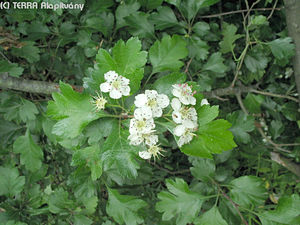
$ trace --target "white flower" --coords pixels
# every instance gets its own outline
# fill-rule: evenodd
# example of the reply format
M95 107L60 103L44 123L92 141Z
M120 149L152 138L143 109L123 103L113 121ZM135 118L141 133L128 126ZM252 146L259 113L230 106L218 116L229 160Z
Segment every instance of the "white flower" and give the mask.
M188 104L195 105L196 103L196 98L192 96L196 93L194 92L193 92L190 86L186 84L176 84L172 86L174 87L173 88L172 93L175 97L178 97L181 102L185 105L190 105Z
M92 103L94 104L97 111L103 110L105 107L105 103L106 105L107 101L104 97L99 95L99 93L97 93L97 97L93 97L94 101Z
M145 151L139 152L139 156L144 159L150 159L153 155L154 159L158 157L158 155L162 155L161 152L162 150L163 152L162 148L161 148L157 145L152 145L152 147L151 145L147 151Z
M134 104L138 107L142 108L146 108L150 109L152 113L152 117L158 117L162 116L162 109L167 107L169 104L169 99L166 95L162 94L158 94L157 91L153 90L147 90L146 89L145 94L140 94L135 97L135 101Z
M142 107L144 108L139 108L135 109L134 113L134 117L138 119L151 119L152 117L152 112L150 108L148 107Z
M209 101L208 103L207 99L202 99L200 104L201 106L205 105L209 105Z
M130 134L134 135L135 134L140 134L138 135L144 134L148 134L154 131L151 130L155 128L154 120L152 119L143 119L145 118L140 119L134 118L130 120L130 125L129 130Z
M178 141L178 146L180 147L192 141L193 137L196 136L194 133L191 133L196 129L191 129L186 127L183 125L179 125L174 129L174 133L175 135L180 137Z
M150 145L148 146L155 145L158 141L158 136L153 134L154 130L153 130L149 133L144 134L142 133L134 133L129 135L128 139L130 140L130 144L133 145L139 145L144 142L147 144L145 145Z
M100 84L100 90L103 92L109 92L109 96L114 99L118 99L122 97L123 96L128 96L130 92L129 81L130 80L122 76L120 76L114 71L110 71L106 73L105 72L104 77L106 81L105 83Z
M174 110L172 114L172 117L175 123L180 124L182 123L185 127L190 128L196 128L197 126L197 113L194 107L188 107L184 105L181 105L181 103L178 98L173 98L171 104L171 105Z

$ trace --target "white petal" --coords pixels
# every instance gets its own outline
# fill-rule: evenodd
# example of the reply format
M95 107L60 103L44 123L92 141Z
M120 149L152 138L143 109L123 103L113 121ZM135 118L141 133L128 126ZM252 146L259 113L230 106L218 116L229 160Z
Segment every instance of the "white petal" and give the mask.
M174 89L172 90L172 94L176 97L180 97L181 96L181 92L179 88L178 87L178 86L173 85Z
M176 111L179 111L181 107L181 104L178 98L173 98L171 102L171 104L172 108Z
M169 105L170 101L167 95L161 94L159 96L158 94L157 101L158 105L162 108L165 108Z
M146 104L147 100L147 96L144 94L140 94L136 96L135 97L135 103L134 101L135 106L140 107L142 107Z
M153 90L146 90L145 93L148 99L153 99L157 98L158 94L157 91Z
M141 151L143 152L139 152L139 156L143 159L150 159L151 157L151 153L150 153L147 151Z
M120 90L123 96L129 96L130 92L130 87L128 86L122 86Z
M178 124L182 122L182 120L180 112L176 111L175 110L172 114L172 118L174 122Z
M100 85L100 90L105 93L111 91L112 87L110 83L106 82L101 84Z
M139 120L142 120L143 118L148 119L152 118L152 112L150 108L151 107L143 107L135 109L134 113L134 117Z
M192 96L191 95L189 101L191 105L195 105L196 103L196 98Z
M108 72L104 74L105 81L106 80L109 82L111 82L117 79L118 78L118 74L114 71L108 71Z
M155 117L161 117L162 115L162 109L158 107L154 107L156 108L152 108L152 116Z
M121 80L122 85L129 85L130 80L122 76L119 76L120 82Z
M189 120L183 120L182 123L186 128L196 128L197 127L197 123L193 122L195 121Z
M150 146L155 145L158 141L158 136L153 134L150 135L146 138L145 139L146 144Z
M177 136L182 136L184 133L186 129L183 125L181 125L177 126L174 130L174 134Z
M122 97L122 95L120 91L115 89L112 89L109 94L111 98L116 99L118 99Z
M201 106L205 105L209 105L208 101L206 100L208 99L202 99L200 106L201 104Z

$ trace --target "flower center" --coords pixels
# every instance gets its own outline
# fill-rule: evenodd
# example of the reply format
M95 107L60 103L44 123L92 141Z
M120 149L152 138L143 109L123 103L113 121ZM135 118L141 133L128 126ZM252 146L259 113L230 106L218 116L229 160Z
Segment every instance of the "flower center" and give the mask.
M118 80L116 80L112 82L112 87L116 88L114 89L119 89L121 84L122 83Z
M105 108L105 105L107 101L102 97L98 98L97 98L95 103L98 110L99 109L100 110Z
M139 120L138 122L137 120L136 127L138 130L142 130L146 125L146 122L142 120Z
M152 108L155 107L156 107L157 103L158 102L154 99L152 99L148 101L148 106Z

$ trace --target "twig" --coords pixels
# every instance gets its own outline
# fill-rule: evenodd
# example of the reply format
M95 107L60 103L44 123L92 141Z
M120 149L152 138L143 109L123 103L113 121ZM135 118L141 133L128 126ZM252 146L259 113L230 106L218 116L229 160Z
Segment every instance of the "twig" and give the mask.
M274 97L280 98L284 98L294 101L298 103L299 101L299 100L293 97L286 95L275 94L270 92L265 92L254 89L249 91L251 92L263 95Z
M211 179L212 183L214 183L218 188L218 189L222 194L233 206L239 215L243 223L243 224L248 225L247 221L244 218L239 209L239 205L232 200L222 189L220 186L215 180Z
M242 13L249 11L246 9L241 9L243 10L239 10L227 12L215 14L202 16L199 16L199 18L213 18L223 16ZM285 8L283 7L279 7L281 8L257 8L249 10L251 11L270 11L274 10L279 11Z
M280 154L273 152L271 152L271 159L281 165L289 170L299 177L300 177L300 165L297 164L282 156L280 156Z
M268 21L272 16L275 10L276 6L278 2L278 0L276 0L272 8L271 12L267 18Z
M171 171L165 168L161 167L155 163L150 161L149 162L150 164L154 166L160 170L167 172L169 174L174 175L179 174L190 173L190 170L188 169L176 171Z
M189 67L193 59L192 57L187 63L186 68L184 72L185 73L189 76L190 80L193 81L192 77L189 72Z
M277 146L300 146L300 143L287 143L285 144L277 144Z

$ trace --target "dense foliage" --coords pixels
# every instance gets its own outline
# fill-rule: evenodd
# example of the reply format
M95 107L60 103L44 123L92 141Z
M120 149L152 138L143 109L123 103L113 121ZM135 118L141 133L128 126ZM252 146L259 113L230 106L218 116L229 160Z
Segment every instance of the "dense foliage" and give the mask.
M300 144L299 131L300 123L299 108L291 61L295 47L287 32L282 1L275 0L245 1L195 0L119 0L75 1L66 0L62 2L85 3L84 9L62 10L11 9L1 10L0 29L0 72L13 77L59 83L60 93L54 93L50 96L2 89L0 98L0 224L12 225L37 224L100 224L104 225L123 224L202 225L251 224L274 225L284 224L295 225L300 224L300 187L299 180ZM173 89L191 86L191 93L187 104ZM155 103L162 105L153 109L149 90L153 90ZM146 108L137 98L148 96L149 103ZM183 109L192 115L188 120L184 120ZM74 90L73 85L83 86L83 91ZM119 85L123 86L120 92L112 92ZM153 127L140 130L147 122ZM265 8L265 10L249 10L249 8ZM138 115L138 108L145 114ZM220 12L232 12L225 15ZM205 97L210 104L205 104Z

